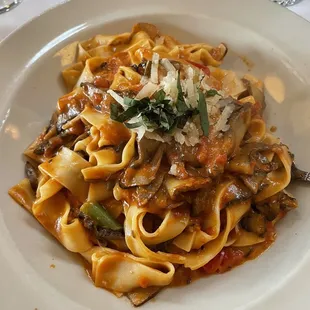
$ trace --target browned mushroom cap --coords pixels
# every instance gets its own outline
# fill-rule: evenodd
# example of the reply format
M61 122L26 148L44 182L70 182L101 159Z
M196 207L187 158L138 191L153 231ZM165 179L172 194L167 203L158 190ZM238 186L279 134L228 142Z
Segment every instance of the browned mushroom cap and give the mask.
M261 236L265 233L266 229L266 220L264 216L255 212L252 211L241 220L241 226L247 231L252 232L260 236Z
M155 140L151 140L144 137L139 141L137 142L138 154L138 159L134 161L131 165L132 168L139 168L142 164L150 159L154 154L158 148L161 143L161 142Z
M139 206L142 206L146 204L157 192L163 183L166 172L164 171L159 171L156 176L155 180L152 181L149 185L143 186L139 186L136 190L135 197L137 201Z
M240 152L228 163L227 169L233 172L249 175L253 175L255 171L259 171L268 173L279 168L283 164L278 161L276 156L271 162L265 154L266 151L274 152L279 150L280 146L276 144L272 145L268 145L263 143L258 143L248 143L242 146Z
M253 175L240 175L240 177L246 186L251 190L253 194L257 194L263 181L266 177L267 173L262 171L255 171Z
M265 216L267 220L272 221L276 219L279 215L281 211L282 210L286 212L292 209L293 209L297 208L298 204L296 199L290 195L287 191L284 190L256 204L255 207L258 211L261 214Z
M242 105L236 105L236 109L235 110L232 114L228 123L230 127L230 129L225 133L225 137L229 139L232 139L233 143L232 148L229 153L228 157L235 154L239 148L240 144L244 137L247 131L250 124L251 118L251 104L246 104Z
M164 152L165 146L164 144L160 144L153 157L150 157L148 161L145 153L141 152L141 158L147 159L140 166L139 168L134 168L130 167L126 169L124 175L120 181L120 185L124 188L138 186L143 186L148 185L155 180L157 172L158 172L160 165Z
M159 293L159 291L163 288L159 287L150 287L146 288L139 288L135 289L131 292L127 294L128 299L130 300L132 304L136 307L140 306L152 298L157 294Z
M25 174L28 179L29 179L31 186L35 192L38 186L38 169L28 161L25 165Z

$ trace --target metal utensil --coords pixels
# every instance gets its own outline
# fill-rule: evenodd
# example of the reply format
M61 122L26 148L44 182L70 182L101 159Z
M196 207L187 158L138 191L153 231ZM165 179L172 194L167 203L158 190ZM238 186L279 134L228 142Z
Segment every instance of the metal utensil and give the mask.
M306 172L301 170L296 167L295 163L292 164L291 175L291 179L293 180L297 180L306 182L310 182L310 172Z
M16 6L22 2L22 0L0 0L0 14L7 12L11 10L16 7Z

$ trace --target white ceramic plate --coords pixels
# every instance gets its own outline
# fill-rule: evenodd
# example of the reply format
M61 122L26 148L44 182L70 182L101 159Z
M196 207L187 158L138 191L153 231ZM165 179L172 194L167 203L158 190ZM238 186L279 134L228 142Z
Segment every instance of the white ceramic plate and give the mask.
M157 24L163 32L173 35L182 41L192 43L202 41L214 43L226 42L231 50L223 66L243 72L248 70L237 55L244 55L255 64L251 72L263 79L272 76L281 79L285 92L285 99L280 105L267 94L268 108L266 112L268 124L277 126L279 135L295 154L299 166L310 171L310 164L307 160L310 155L309 135L310 131L310 73L309 42L310 25L304 20L268 1L260 0L194 0L181 2L176 0L128 1L75 0L49 11L31 22L13 34L0 45L0 161L1 185L0 198L1 202L0 217L0 308L4 310L26 309L32 310L36 308L40 310L132 309L127 299L118 299L102 289L95 288L86 276L78 259L60 246L33 218L11 200L7 194L8 188L23 178L23 163L21 153L47 122L55 106L57 98L64 92L60 76L61 67L59 59L52 57L56 52L70 42L87 38L99 33L117 33L129 30L134 23L143 21ZM278 227L279 236L273 247L256 260L245 264L228 273L199 280L186 287L165 290L156 297L154 302L147 303L142 309L158 309L179 310L191 308L224 310L231 309L309 309L308 291L310 260L307 255L310 244L310 209L307 204L310 199L310 188L304 185L293 187L293 191L300 203L300 208L290 213ZM52 263L56 268L49 268Z

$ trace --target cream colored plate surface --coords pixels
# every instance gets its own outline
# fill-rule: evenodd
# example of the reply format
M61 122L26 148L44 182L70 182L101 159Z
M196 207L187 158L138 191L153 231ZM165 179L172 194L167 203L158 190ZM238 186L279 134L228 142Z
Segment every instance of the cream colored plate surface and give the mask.
M79 260L56 243L40 225L8 197L7 189L23 177L23 164L21 153L47 122L55 106L57 98L64 92L60 76L60 60L51 56L70 42L87 38L98 33L116 33L129 30L134 23L143 21L157 24L163 32L171 34L184 42L193 42L205 41L213 43L226 42L231 49L223 66L245 73L249 69L240 59L240 54L253 62L252 73L263 79L276 84L267 95L268 107L266 113L268 124L277 126L279 135L295 154L299 167L310 170L309 156L310 152L310 97L309 42L310 26L306 21L268 1L246 0L227 0L215 1L209 0L173 1L127 1L75 0L51 10L29 23L5 40L0 46L0 171L1 175L0 198L0 309L44 310L132 309L127 299L118 299L104 290L95 288L86 276ZM307 255L310 244L308 234L310 230L310 188L304 185L294 186L293 191L300 203L299 210L291 212L279 227L279 236L274 246L258 259L235 269L228 273L203 279L187 287L168 289L156 297L155 302L150 302L142 309L158 309L177 310L190 309L271 309L306 309L310 307L307 289L310 270L310 261ZM57 268L49 268L52 263Z

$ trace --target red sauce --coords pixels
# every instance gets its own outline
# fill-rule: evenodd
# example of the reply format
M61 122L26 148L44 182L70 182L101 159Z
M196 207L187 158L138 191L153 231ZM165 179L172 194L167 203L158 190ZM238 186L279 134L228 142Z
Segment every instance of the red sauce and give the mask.
M83 93L68 93L70 94L64 96L59 99L57 104L57 108L60 113L65 113L73 106L77 108L81 111L82 111L87 104L91 104L91 102L87 96Z
M222 273L227 271L238 265L242 264L245 260L245 253L241 250L234 248L230 247L226 247L228 248L225 248L208 263L203 268L206 274L209 274Z
M97 87L102 88L108 88L110 87L110 83L108 79L107 81L107 78L103 76L98 75L98 76L95 77L94 80L93 84Z
M182 266L178 267L175 274L174 278L170 286L180 286L189 284L193 281L207 275L210 275L222 273L229 271L233 268L238 266L248 261L256 258L269 248L271 244L275 241L276 234L274 224L271 222L267 222L267 228L265 238L265 242L253 246L243 247L226 247L221 250L211 261L204 266L198 270L192 271L189 269Z
M212 174L222 173L227 162L227 154L229 146L220 138L210 138L205 136L201 138L200 144L197 155L198 161Z

